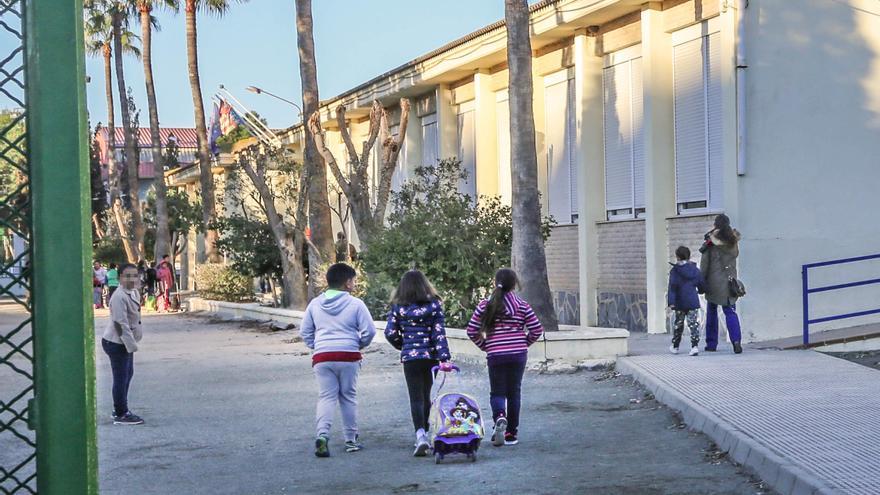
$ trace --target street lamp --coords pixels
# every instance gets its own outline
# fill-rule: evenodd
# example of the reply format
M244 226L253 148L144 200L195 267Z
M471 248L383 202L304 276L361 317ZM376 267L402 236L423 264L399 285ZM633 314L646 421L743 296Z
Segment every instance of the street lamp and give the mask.
M245 89L248 91L257 94L265 94L273 97L277 99L285 102L293 106L299 110L301 117L303 112L301 107L294 102L262 89L254 86L249 86Z

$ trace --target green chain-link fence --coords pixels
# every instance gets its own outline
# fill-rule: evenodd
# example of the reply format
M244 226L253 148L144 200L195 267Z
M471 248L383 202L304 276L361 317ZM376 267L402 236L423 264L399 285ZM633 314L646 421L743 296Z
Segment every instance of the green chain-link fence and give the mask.
M4 493L36 493L36 441L34 432L28 428L28 404L34 393L33 368L33 339L31 321L29 259L30 258L29 177L26 148L25 74L23 2L3 0L0 4L0 115L0 227L3 250L0 259L0 489Z

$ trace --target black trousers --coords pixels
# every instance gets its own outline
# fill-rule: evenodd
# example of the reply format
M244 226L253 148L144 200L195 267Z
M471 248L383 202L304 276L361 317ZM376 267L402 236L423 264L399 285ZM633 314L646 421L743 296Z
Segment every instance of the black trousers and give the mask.
M437 360L421 359L404 362L403 367L409 395L411 412L414 429L416 431L421 428L428 432L429 426L429 418L431 403L431 399L430 395L434 376L431 369L439 364Z
M507 431L516 435L520 419L521 399L521 388L526 362L518 362L498 364L488 364L490 383L490 404L494 420L503 415L508 421Z
M102 345L103 349L108 356L110 360L113 378L112 392L114 407L114 415L121 416L128 412L128 408L127 397L130 383L134 373L133 364L133 353L129 353L123 344L118 344L102 339Z

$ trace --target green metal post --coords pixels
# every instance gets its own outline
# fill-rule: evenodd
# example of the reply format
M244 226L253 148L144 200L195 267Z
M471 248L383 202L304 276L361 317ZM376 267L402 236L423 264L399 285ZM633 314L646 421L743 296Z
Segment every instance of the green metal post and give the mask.
M26 81L28 116L28 143L31 181L35 376L36 419L37 459L37 489L40 494L82 495L98 493L95 400L94 334L90 292L90 257L91 231L88 219L89 204L88 141L86 110L82 0L26 0Z

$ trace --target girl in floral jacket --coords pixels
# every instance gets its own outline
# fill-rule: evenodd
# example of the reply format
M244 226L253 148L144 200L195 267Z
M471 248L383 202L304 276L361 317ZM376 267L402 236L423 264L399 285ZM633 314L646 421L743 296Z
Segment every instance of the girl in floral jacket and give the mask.
M434 376L432 372L433 367L451 360L446 337L442 305L436 291L421 271L411 270L404 274L395 293L385 332L385 336L389 343L401 352L401 360L409 394L412 419L416 431L415 456L423 456L427 454L430 447L427 434L430 408L430 395Z

